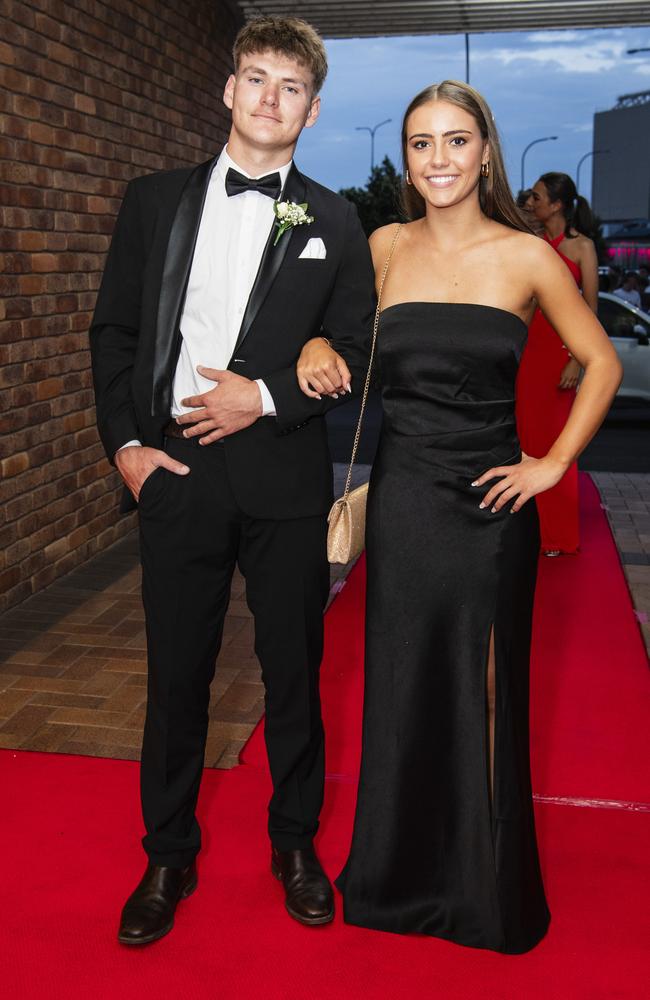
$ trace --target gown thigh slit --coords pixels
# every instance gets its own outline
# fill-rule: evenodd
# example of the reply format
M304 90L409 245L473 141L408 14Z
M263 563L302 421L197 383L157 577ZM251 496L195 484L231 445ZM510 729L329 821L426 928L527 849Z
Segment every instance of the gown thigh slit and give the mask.
M491 818L493 815L494 793L494 747L496 723L496 671L494 641L494 625L492 625L489 633L485 688L486 710L486 766Z
M544 935L549 920L537 854L529 764L528 685L531 626L540 530L532 501L513 516L507 506L494 514L478 506L489 487L473 488L470 483L491 466L514 464L521 456L514 415L514 382L527 331L522 319L500 309L480 305L413 302L389 307L382 312L378 340L384 420L368 494L366 550L367 566L366 648L362 758L355 822L349 858L337 884L343 895L346 922L380 930L436 936L470 946L514 953L529 950ZM492 763L489 702L492 680L495 701Z

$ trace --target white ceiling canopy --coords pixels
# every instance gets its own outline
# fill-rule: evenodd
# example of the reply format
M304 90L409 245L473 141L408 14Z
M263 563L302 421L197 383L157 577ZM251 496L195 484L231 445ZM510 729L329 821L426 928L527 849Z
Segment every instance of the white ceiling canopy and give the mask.
M650 24L650 0L237 0L247 19L261 14L282 14L302 17L308 21L326 38L497 32L646 25Z

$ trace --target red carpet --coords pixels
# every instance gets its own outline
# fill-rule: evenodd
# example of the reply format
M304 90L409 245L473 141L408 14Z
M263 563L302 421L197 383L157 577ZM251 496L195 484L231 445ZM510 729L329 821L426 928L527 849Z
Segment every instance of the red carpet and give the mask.
M0 989L11 1000L133 1000L143 998L209 1000L398 1000L423 997L449 1000L636 1000L645 995L648 932L642 883L647 876L648 784L644 784L647 674L645 656L614 546L593 485L583 483L583 552L579 557L544 561L540 583L533 661L534 784L538 797L612 800L610 807L580 807L538 801L537 814L541 854L553 922L547 938L528 956L507 957L466 949L433 939L406 938L347 927L339 917L327 928L303 929L284 914L280 887L269 876L265 828L268 782L259 729L245 750L246 765L229 772L206 771L199 809L206 843L201 858L199 892L179 908L175 932L153 947L131 952L115 942L116 920L124 897L142 872L137 766L127 762L4 751L0 756L4 810ZM364 570L360 564L328 613L323 685L330 774L319 847L326 868L336 875L347 852L354 801L359 735ZM616 803L637 803L636 811Z

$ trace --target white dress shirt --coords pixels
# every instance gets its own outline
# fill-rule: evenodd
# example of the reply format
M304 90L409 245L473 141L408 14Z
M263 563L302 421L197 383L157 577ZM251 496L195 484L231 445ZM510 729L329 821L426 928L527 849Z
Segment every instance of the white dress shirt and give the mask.
M235 163L224 148L212 172L201 218L180 324L182 342L173 382L171 416L176 417L193 409L182 405L181 400L213 389L217 383L199 375L197 365L224 371L230 362L265 245L274 222L273 199L253 190L228 197L225 188L225 177L230 166L246 176L252 176ZM274 416L276 411L272 397L263 381L256 380L261 392L263 416ZM290 162L278 169L283 188L291 166ZM131 440L122 447L141 443Z

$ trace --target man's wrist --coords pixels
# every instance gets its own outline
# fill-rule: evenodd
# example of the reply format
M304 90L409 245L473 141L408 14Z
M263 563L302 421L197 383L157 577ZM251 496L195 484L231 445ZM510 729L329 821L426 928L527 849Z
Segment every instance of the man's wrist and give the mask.
M255 382L258 388L261 399L261 411L260 415L264 417L269 416L276 416L277 412L273 398L263 379L256 379Z
M143 446L141 441L137 439L134 439L127 442L123 445L119 447L115 453L114 459L121 451L127 448L132 447L141 447Z

